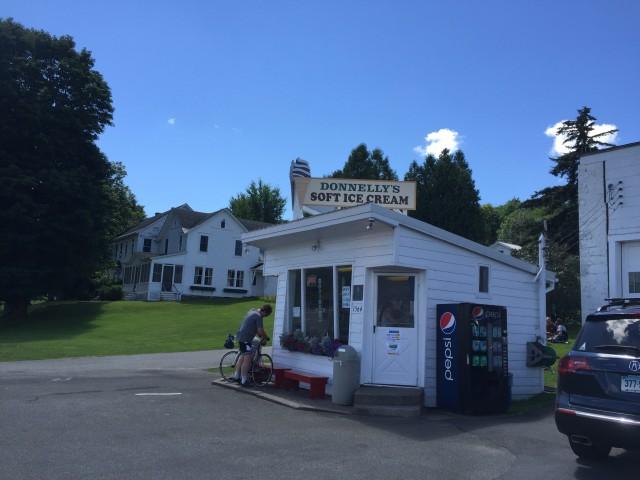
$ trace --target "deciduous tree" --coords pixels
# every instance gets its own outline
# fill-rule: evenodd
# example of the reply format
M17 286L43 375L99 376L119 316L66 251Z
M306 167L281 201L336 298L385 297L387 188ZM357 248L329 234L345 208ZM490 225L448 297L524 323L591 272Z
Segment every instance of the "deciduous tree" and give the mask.
M97 138L112 121L113 110L110 91L101 74L94 69L94 60L88 50L77 50L70 36L55 37L45 32L26 28L10 20L0 20L0 119L0 205L0 224L3 230L0 236L0 299L5 301L5 316L17 319L25 318L29 300L44 294L67 289L93 274L104 257L110 220L108 191L112 176L112 167L96 144Z
M259 179L257 183L253 180L245 192L231 198L230 203L230 208L235 216L246 219L270 223L281 223L283 214L286 204L286 199L281 196L279 188L270 186Z

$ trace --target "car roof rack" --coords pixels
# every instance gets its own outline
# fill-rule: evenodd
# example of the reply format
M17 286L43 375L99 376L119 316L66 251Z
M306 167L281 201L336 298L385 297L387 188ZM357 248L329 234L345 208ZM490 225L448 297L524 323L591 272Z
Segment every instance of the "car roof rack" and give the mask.
M608 311L610 307L631 306L640 305L640 298L606 298L607 304L600 307L597 311L600 312L604 311Z

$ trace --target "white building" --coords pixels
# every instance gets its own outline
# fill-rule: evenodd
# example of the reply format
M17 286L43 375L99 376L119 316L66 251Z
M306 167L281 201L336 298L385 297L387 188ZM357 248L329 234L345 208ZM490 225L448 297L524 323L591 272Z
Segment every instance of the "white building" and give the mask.
M264 278L262 274L262 256L259 248L243 245L241 239L242 233L266 227L270 224L235 218L229 209L222 209L212 213L198 212L184 204L166 212L150 217L116 238L112 244L114 259L120 263L125 298L151 300L178 300L184 297L228 297L271 296L275 295L275 279Z
M373 204L367 204L322 214L243 234L244 243L264 250L264 273L278 278L273 338L273 355L276 366L329 377L331 388L332 364L330 357L286 350L279 345L279 336L299 329L309 336L328 336L347 342L359 352L361 357L361 383L414 386L424 389L424 405L434 406L436 397L436 305L463 302L506 306L508 314L508 352L509 370L513 375L513 398L524 398L543 391L543 370L526 366L526 343L545 337L545 297L548 278L553 285L553 274L528 263L412 218ZM390 332L379 324L380 298L396 286L406 297L411 323L400 330L403 340L400 350L390 355L388 341Z
M604 303L605 298L624 297L640 297L640 141L589 153L581 157L579 168L579 226L581 285L581 302L583 321L586 316Z

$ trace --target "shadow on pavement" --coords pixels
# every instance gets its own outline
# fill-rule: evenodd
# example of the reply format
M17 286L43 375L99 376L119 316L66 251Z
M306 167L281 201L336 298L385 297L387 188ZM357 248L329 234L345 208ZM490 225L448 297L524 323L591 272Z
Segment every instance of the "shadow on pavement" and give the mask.
M576 469L573 477L580 480L593 480L606 478L617 479L625 479L640 478L640 451L629 451L614 449L609 458L604 461L591 462L580 459L576 459Z

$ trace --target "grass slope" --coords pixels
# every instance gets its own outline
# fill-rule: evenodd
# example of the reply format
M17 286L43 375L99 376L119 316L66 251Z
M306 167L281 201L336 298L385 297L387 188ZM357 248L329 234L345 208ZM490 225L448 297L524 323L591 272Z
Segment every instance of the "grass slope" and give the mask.
M240 323L250 308L258 307L264 303L258 299L222 299L218 300L176 303L172 302L58 302L35 306L31 312L29 320L23 324L0 328L0 361L28 360L84 356L114 355L222 349L227 334L236 332ZM273 328L273 316L265 318L265 329L270 336Z

